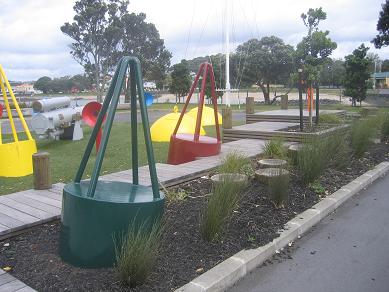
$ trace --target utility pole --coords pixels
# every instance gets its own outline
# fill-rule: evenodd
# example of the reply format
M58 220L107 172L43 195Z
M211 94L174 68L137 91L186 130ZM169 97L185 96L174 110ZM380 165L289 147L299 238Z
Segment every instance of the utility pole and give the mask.
M300 130L302 133L303 129L303 108L302 91L302 74L303 70L300 68L298 70L299 80L299 84L298 88L299 90L299 101L300 119Z

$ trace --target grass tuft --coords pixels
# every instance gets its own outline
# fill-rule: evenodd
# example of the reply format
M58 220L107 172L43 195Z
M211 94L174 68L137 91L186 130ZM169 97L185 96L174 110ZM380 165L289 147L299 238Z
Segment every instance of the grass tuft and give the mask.
M297 153L297 162L298 168L301 173L303 183L307 185L310 183L315 181L324 171L326 167L329 158L327 154L326 143L323 143L322 139L315 137L305 138L302 142L302 146L301 150Z
M343 122L342 118L339 116L335 114L321 114L319 117L319 122L320 124L324 123L325 124L342 124Z
M217 240L221 235L224 224L233 211L240 199L243 187L241 184L226 180L218 183L214 185L213 191L211 195L205 210L201 216L200 225L200 229L202 237L206 240L211 242Z
M123 284L132 287L142 284L146 280L154 265L157 258L158 252L160 246L162 231L161 223L157 222L150 228L146 228L147 224L143 224L137 230L132 226L135 224L131 224L128 230L127 234L123 234L115 235L113 238L115 244L116 264L116 270L120 280Z
M218 167L217 172L220 173L233 173L244 174L250 177L254 175L254 170L249 159L245 156L236 152L231 152L226 155L223 160L221 165Z
M364 153L368 150L368 148L371 143L371 138L373 138L377 129L375 123L375 119L363 119L355 121L352 125L351 134L351 145L354 155L358 158L362 157Z
M281 138L273 138L265 143L263 151L265 157L268 158L274 158L285 159L287 156L287 151Z
M380 130L382 138L387 139L389 138L389 113L385 113L381 115L381 125Z

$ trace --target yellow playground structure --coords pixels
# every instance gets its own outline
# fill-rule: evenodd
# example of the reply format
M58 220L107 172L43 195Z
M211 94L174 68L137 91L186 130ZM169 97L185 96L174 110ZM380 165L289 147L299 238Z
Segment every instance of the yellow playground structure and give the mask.
M0 177L16 177L25 176L33 173L32 160L32 156L37 150L35 141L32 137L14 94L3 69L0 64L0 84L5 107L10 126L12 130L12 137L9 142L8 139L3 139L2 135L1 124L0 125ZM17 133L12 113L10 104L8 100L8 94L11 98L14 106L24 130L27 139L19 140L18 133Z

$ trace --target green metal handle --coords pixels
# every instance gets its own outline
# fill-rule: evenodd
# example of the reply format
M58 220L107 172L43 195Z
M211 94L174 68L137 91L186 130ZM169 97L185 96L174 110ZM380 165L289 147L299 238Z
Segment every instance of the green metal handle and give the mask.
M102 140L97 155L88 190L87 196L94 197L95 192L108 141L118 103L128 67L130 68L131 115L131 122L132 152L133 184L139 184L138 172L137 117L137 100L136 95L138 94L147 153L150 176L154 198L160 198L158 182L155 165L154 155L152 145L146 105L144 96L143 83L140 63L138 59L134 57L122 57L118 64L107 94L88 143L75 178L75 182L80 182L88 161L95 142L97 134L103 122L103 118L108 110L108 115L104 126Z

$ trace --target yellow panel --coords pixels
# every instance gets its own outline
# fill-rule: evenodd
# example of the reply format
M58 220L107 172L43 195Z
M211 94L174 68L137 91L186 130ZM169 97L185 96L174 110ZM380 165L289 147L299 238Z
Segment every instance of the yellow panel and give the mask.
M34 140L24 140L26 141L21 141L4 144L0 145L0 176L7 177L16 177L25 176L33 173L32 160L32 155L37 152L36 144Z

